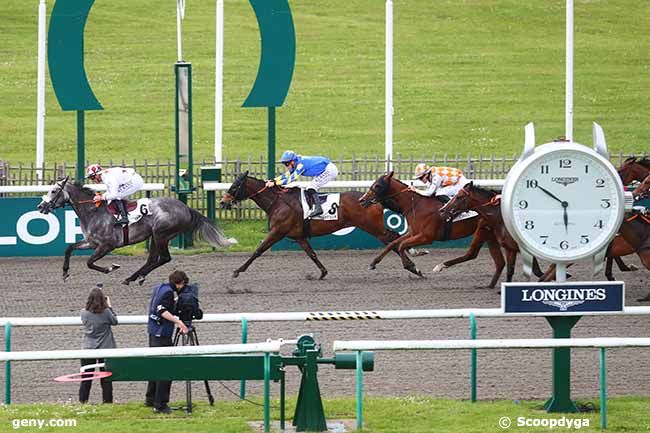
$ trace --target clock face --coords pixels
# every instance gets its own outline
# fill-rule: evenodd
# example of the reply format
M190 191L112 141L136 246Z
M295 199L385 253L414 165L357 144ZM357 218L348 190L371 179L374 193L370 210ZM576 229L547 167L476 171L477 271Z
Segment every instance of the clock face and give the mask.
M559 146L558 150L544 151L532 156L529 164L522 164L508 189L507 211L509 215L508 228L515 239L534 255L551 260L561 261L578 260L592 255L606 246L619 228L622 216L622 192L620 181L608 162L588 148L580 149L573 147L582 145L553 143L545 146Z

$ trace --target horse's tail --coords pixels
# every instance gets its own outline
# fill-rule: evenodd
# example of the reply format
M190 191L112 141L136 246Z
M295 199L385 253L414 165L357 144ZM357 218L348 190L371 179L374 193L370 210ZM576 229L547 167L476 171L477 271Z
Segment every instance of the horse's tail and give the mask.
M228 247L239 242L234 238L227 238L220 228L209 219L194 209L189 208L191 216L191 225L193 229L193 234L198 236L209 243L212 247Z

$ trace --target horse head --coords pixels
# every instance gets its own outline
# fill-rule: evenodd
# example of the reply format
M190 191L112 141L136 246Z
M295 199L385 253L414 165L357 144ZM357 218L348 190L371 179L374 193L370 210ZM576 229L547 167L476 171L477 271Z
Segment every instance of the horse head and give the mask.
M380 203L382 204L386 197L389 193L390 189L391 180L395 172L391 171L390 172L379 177L359 199L359 202L362 207L366 208L373 204Z
M42 214L48 214L54 209L62 207L71 201L69 194L66 190L66 186L70 176L66 176L66 177L57 181L50 189L47 194L43 195L42 200L37 207Z
M228 190L224 195L220 201L220 207L224 209L231 209L233 205L241 201L243 201L247 198L246 191L246 185L248 177L249 172L246 171L237 176L237 177Z
M441 208L438 210L443 221L448 221L452 219L457 215L470 209L471 205L471 197L474 189L473 182L470 182L458 191L455 196Z
M641 181L647 176L650 171L650 160L643 158L639 161L637 157L630 157L625 160L617 170L623 184L628 185L634 181L634 180Z

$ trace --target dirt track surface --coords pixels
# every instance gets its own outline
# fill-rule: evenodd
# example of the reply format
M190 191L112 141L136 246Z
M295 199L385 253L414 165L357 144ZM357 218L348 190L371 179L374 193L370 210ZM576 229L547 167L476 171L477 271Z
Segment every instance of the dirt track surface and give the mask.
M114 257L106 259L123 265L119 271L106 275L87 270L83 258L73 258L71 279L65 284L61 279L62 258L30 258L0 259L0 317L76 316L84 305L89 291L98 282L102 282L119 315L146 315L152 285L165 279L173 269L182 269L201 286L201 306L207 313L415 309L474 308L499 307L500 299L496 290L485 289L494 268L486 251L476 260L435 275L430 271L439 262L459 255L461 250L432 250L432 254L413 259L426 274L426 279L415 279L402 269L396 257L388 256L375 271L366 270L374 251L319 252L319 256L330 273L324 281L308 279L318 275L316 268L302 252L267 253L236 279L231 279L231 272L249 255L219 253L195 256L175 256L172 262L151 274L144 286L122 286L119 282L144 263L144 257ZM470 398L470 351L437 351L433 352L381 352L376 355L375 371L364 375L365 395L402 395L417 394L454 398ZM313 333L327 356L332 354L332 341L346 339L464 339L469 337L469 322L465 319L439 319L435 320L389 320L330 322L278 322L250 323L249 342L258 342L270 338L293 338L303 333ZM510 399L547 398L551 390L551 350L524 351L504 350L480 351L478 355L478 397L482 399L501 398ZM13 362L12 389L13 402L50 402L77 401L77 386L56 384L50 378L77 371L78 363L71 361L49 362ZM610 349L607 353L609 395L650 395L650 349ZM650 316L582 317L572 335L579 337L648 337L650 333ZM78 327L13 328L12 343L14 350L76 349L80 347L81 333ZM479 318L478 338L542 338L551 336L551 329L543 318ZM598 396L598 351L593 348L572 351L572 387L574 396ZM324 396L354 396L354 372L322 366L318 372ZM241 336L240 324L198 324L198 334L202 344L239 343ZM650 291L650 271L615 275L626 282L626 305L639 305L635 300ZM119 347L144 346L148 342L144 325L122 325L113 328ZM115 383L115 401L143 400L144 383ZM298 370L289 370L287 395L296 395L299 377ZM220 385L214 382L211 386L217 400L233 397ZM587 266L570 270L576 279L588 279ZM185 395L181 384L174 384L172 400L182 400ZM195 383L195 399L205 400L204 390ZM99 384L93 386L91 401L100 399ZM248 392L260 394L259 384L251 383ZM627 257L626 262L639 265L637 257ZM238 382L227 382L231 389L238 390ZM2 374L0 385L4 390L4 378Z

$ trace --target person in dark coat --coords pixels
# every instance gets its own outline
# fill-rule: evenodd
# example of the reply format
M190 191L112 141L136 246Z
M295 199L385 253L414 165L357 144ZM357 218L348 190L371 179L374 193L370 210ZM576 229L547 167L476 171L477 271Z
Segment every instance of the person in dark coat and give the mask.
M176 325L184 335L190 331L180 318L174 315L175 309L175 299L174 292L180 292L190 280L183 271L174 271L169 277L169 282L157 285L153 289L149 308L148 323L149 347L164 347L173 345L172 336ZM170 414L171 410L168 405L172 381L149 381L147 388L145 402L146 406L153 407L154 413Z

